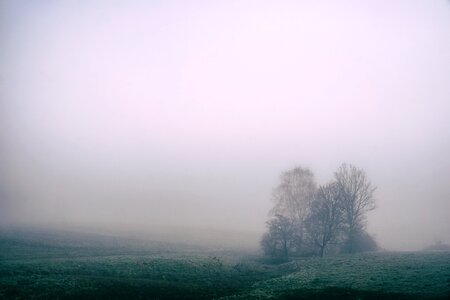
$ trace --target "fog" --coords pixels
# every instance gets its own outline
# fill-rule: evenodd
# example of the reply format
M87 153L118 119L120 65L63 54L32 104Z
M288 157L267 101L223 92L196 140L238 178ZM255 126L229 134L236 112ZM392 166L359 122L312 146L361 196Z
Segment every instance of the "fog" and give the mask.
M27 224L51 226L83 226L87 228L138 228L156 231L160 228L211 229L255 234L255 244L263 231L271 206L271 193L282 171L298 166L310 167L320 184L328 182L340 164L346 162L364 169L376 187L377 208L368 215L368 230L383 248L397 250L416 250L438 240L450 243L450 8L448 1L397 1L20 1L1 1L0 8L0 215L2 224Z

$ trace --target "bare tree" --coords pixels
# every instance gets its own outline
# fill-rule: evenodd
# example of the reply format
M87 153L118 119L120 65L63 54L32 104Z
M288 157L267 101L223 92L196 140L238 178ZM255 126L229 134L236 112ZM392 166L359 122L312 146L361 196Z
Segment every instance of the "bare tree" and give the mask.
M354 247L358 232L360 232L364 229L366 213L375 208L375 201L373 197L373 194L376 189L367 178L366 174L363 170L351 165L342 164L338 170L334 175L338 186L344 209L344 213L346 226L348 250L351 254L355 251Z
M340 196L340 190L338 185L335 181L324 186L319 187L315 201L311 204L311 213L306 224L307 224L307 230L315 246L319 247L319 255L323 257L327 245L332 241L337 241L343 225L343 214L344 212L342 200Z
M309 210L311 202L313 201L316 190L316 184L313 173L307 168L298 167L285 172L281 176L281 183L273 190L273 200L275 203L274 207L271 212L272 215L282 215L293 220L293 221L298 229L298 247L299 249L303 239L304 223L310 211Z

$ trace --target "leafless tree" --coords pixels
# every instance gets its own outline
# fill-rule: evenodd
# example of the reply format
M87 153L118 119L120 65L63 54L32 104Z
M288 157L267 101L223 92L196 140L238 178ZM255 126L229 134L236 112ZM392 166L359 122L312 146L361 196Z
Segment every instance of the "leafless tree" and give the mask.
M282 215L294 221L298 229L299 243L298 247L300 247L302 240L304 228L304 223L310 211L309 210L311 202L313 201L316 190L316 184L313 173L308 168L297 167L281 174L281 183L273 190L273 200L275 203L274 207L271 212L272 215Z
M338 170L334 175L339 189L340 197L342 197L346 227L347 236L348 250L350 253L354 253L354 246L358 232L360 232L364 229L366 213L375 208L375 201L373 195L376 188L371 183L368 179L364 170L358 168L352 165L342 164Z
M311 204L311 213L306 224L307 224L307 230L315 246L319 247L319 255L323 257L327 245L332 241L337 241L343 225L344 210L339 187L335 181L324 186L319 187L315 201Z

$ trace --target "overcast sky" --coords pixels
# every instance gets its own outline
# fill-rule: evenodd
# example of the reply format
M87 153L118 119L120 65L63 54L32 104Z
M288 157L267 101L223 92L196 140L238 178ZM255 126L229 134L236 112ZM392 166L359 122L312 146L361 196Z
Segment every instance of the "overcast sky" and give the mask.
M383 247L391 249L416 249L440 239L450 243L450 4L444 0L352 1L20 1L0 2L0 217L4 222L153 224L239 229L262 232L271 204L271 191L278 183L280 172L299 165L311 168L319 183L327 183L341 162L351 163L366 170L376 189L377 209L369 215L368 229Z

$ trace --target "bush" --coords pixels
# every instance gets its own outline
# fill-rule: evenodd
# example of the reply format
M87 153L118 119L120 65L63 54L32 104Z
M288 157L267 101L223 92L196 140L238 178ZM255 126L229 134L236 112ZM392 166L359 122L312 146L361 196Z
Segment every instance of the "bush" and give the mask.
M345 240L341 248L341 252L346 253L351 253L350 249L352 248L354 253L357 252L364 252L375 251L379 249L379 248L374 238L364 230L361 230L356 233L355 239L354 237L353 247L350 246L350 241L349 239Z

